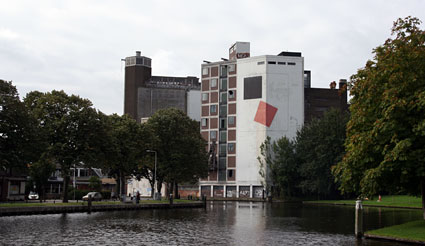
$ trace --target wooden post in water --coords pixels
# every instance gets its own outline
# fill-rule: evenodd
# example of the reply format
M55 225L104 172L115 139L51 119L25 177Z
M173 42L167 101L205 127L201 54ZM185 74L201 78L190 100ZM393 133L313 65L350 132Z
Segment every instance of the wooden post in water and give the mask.
M362 202L361 200L357 200L356 202L355 213L355 236L358 238L362 238L363 236L363 213Z
M92 201L92 197L90 194L88 197L88 213L91 213Z

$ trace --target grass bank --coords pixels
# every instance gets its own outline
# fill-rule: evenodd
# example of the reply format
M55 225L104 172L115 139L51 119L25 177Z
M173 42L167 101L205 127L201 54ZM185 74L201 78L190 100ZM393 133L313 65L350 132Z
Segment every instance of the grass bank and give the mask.
M58 202L60 203L46 202L41 203L39 202L32 202L28 203L22 202L15 202L13 203L0 203L0 208L3 207L9 208L18 207L29 207L50 206L79 206L77 205L83 206L87 206L87 202L72 202L66 203ZM130 203L123 203L119 201L93 201L92 204L95 205L107 205L128 204L132 204ZM170 200L160 200L162 201L154 200L140 200L140 204L168 204ZM187 203L194 202L191 200L175 199L173 202L176 203Z
M403 241L405 240L409 241L425 243L425 220L419 220L417 221L409 222L404 224L383 228L366 232L365 235L366 237L387 239Z
M377 196L372 200L363 200L363 205L366 206L393 207L404 208L418 208L418 209L422 208L421 199L420 197L409 196L405 195L396 195L392 196L383 196L379 203ZM303 203L319 204L323 204L346 205L355 205L356 200L320 200L316 201L306 201Z

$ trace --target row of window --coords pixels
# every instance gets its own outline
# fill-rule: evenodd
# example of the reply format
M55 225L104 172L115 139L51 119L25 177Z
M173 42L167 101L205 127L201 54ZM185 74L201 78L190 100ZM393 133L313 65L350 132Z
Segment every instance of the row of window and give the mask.
M226 77L228 72L235 72L236 66L235 64L231 64L227 65L224 65L220 66L220 76L225 77ZM205 76L209 75L209 73L211 69L210 67L206 67L202 68L202 75Z
M235 143L220 143L219 146L219 154L220 156L224 156L228 153L234 153L235 151ZM211 131L210 133L212 137L213 134L215 138L217 133L216 131ZM220 163L222 163L221 159L223 158L220 158ZM224 159L225 161L225 158Z
M235 97L236 92L235 90L231 90L227 92L221 92L220 95L220 103L225 103L227 102L227 98L232 99L236 98ZM209 99L209 93L202 93L202 101L208 101Z
M268 64L277 65L275 64L280 65L296 65L296 63L294 62L287 62L289 63L284 62L268 61ZM265 61L261 61L256 63L258 64L256 65L264 65L265 63Z
M229 116L227 117L228 125L230 126L234 126L236 117L234 116ZM226 128L226 118L220 118L220 127L221 129ZM208 127L208 118L202 118L201 121L201 126L204 127Z

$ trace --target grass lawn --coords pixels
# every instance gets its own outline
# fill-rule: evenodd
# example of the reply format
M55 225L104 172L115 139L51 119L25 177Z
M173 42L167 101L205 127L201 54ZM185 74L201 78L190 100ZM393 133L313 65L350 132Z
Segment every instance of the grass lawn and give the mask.
M419 221L415 221L399 225L383 228L376 230L365 232L365 234L380 236L395 238L400 239L405 239L412 240L421 241L425 242L425 220L417 220Z
M422 198L418 197L403 195L396 195L392 196L382 196L381 202L377 202L378 198L376 197L372 200L363 200L363 205L373 206L394 207L400 207L421 208L422 206L421 199ZM335 204L335 205L339 204L350 205L350 204L355 205L356 200L321 200L317 201L307 201L303 203L318 203Z
M24 207L45 206L75 206L82 205L87 206L87 202L80 202L76 203L74 202L66 203L58 202L60 203L44 202L43 203L37 202L32 202L28 203L22 202L18 202L14 203L0 203L0 208L3 207ZM131 203L122 203L119 201L93 201L92 204L95 205L106 205L111 204L109 205L124 204L133 204ZM166 200L164 199L160 201L154 200L140 200L140 204L159 204L157 203L164 204L168 204L170 200ZM195 202L192 200L188 200L176 199L175 198L174 203L188 203Z

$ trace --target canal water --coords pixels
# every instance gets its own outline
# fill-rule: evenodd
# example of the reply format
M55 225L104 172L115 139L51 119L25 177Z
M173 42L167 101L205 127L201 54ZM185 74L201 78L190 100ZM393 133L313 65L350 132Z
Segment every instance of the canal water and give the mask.
M139 210L135 211L127 211L63 214L0 217L0 245L257 245L371 245L404 245L391 242L368 240L357 241L354 236L354 208L350 206L303 205L299 204L246 202L209 202L206 209ZM364 221L366 230L374 229L406 222L421 219L421 210L412 210L373 208L365 208Z

